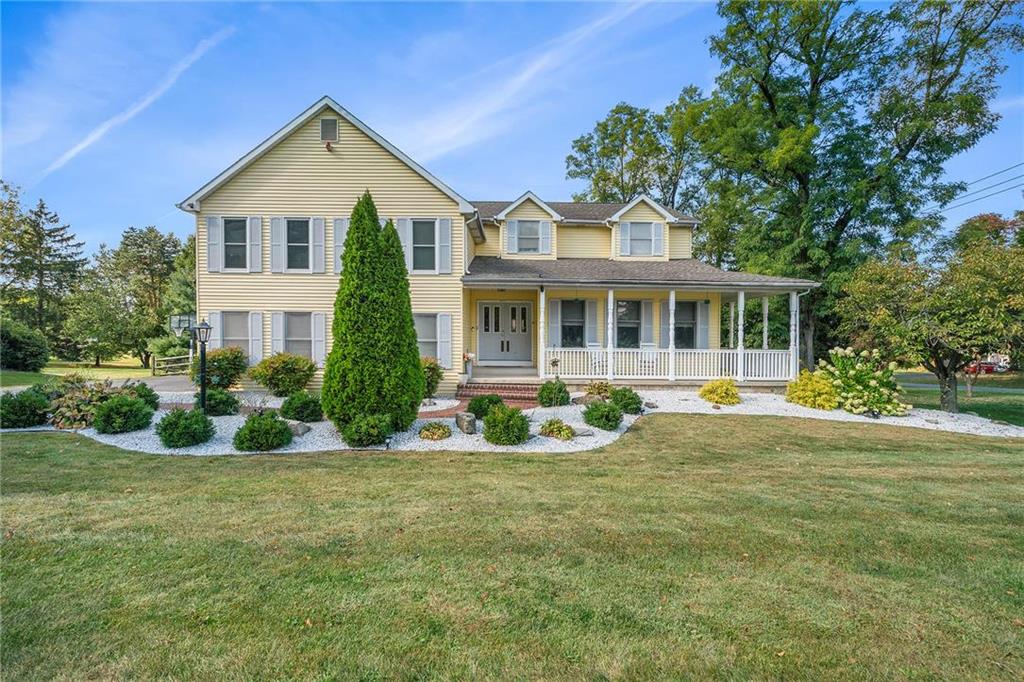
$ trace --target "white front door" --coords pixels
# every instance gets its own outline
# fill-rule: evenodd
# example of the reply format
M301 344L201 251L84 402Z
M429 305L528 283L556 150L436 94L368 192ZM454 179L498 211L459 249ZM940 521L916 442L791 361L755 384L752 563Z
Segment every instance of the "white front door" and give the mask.
M532 310L532 302L524 301L493 301L479 303L477 320L478 334L478 360L481 364L500 365L521 365L528 366L532 364L532 341L533 337Z

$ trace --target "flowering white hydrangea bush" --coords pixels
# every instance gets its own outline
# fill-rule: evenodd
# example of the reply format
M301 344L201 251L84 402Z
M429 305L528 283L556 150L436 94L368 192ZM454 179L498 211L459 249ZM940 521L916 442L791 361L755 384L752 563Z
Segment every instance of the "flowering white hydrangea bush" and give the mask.
M838 395L839 407L854 414L866 414L875 413L888 416L904 416L912 406L899 401L902 391L895 378L896 363L883 364L878 350L856 352L851 348L836 347L829 352L829 362L819 359L819 371L830 380Z

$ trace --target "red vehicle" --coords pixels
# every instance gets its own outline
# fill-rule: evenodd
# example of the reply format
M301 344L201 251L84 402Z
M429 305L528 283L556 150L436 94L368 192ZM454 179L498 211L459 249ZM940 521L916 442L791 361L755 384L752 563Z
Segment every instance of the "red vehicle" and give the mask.
M971 374L991 374L997 371L997 363L985 361L981 362L974 361L965 367L965 372Z

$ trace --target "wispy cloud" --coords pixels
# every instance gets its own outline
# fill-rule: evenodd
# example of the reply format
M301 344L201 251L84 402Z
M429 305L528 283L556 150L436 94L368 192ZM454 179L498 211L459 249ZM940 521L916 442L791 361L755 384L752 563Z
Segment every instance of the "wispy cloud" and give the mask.
M82 139L61 155L46 168L37 180L41 180L51 173L61 168L82 152L101 139L113 129L129 121L149 107L170 89L184 73L208 52L234 33L234 27L227 27L200 41L189 54L175 64L155 87L126 109L104 121L93 129Z

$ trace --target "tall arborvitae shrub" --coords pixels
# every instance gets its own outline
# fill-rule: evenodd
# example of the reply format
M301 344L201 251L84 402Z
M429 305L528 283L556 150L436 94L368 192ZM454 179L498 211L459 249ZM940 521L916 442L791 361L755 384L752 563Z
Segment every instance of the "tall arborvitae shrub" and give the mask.
M332 328L333 344L326 363L321 400L324 413L341 430L359 415L390 414L396 429L403 430L411 425L423 396L424 386L412 316L408 282L404 254L396 232L391 225L381 229L376 209L370 194L366 192L357 203L352 213L343 255L343 269L336 301Z

